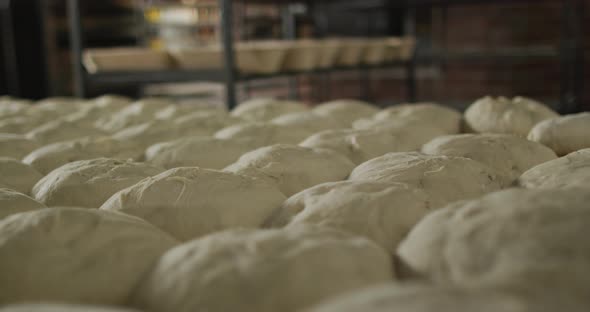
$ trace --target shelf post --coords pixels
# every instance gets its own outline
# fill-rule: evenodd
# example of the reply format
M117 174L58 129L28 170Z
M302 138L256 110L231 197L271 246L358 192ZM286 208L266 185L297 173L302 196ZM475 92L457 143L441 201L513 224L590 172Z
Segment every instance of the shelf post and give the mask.
M221 16L221 26L223 50L225 78L225 89L226 103L228 110L232 110L237 105L236 90L237 75L233 39L233 19L232 0L220 0Z
M68 12L70 31L70 44L71 58L73 73L74 95L81 98L86 97L86 87L84 70L82 62L83 36L81 17L80 4L79 0L68 0Z
M582 31L583 23L583 19L584 3L579 0L566 0L563 5L562 33L560 57L561 61L561 88L560 113L573 113L582 110L581 104L584 82L584 66L583 35Z

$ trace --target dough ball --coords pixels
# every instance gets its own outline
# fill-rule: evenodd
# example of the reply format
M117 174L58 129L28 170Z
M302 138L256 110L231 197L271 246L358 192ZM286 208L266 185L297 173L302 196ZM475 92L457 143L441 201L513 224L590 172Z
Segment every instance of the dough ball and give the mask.
M18 192L11 189L4 188L0 188L0 219L7 217L14 214L46 208L46 206L30 197L24 194Z
M410 186L424 190L431 198L431 207L437 208L454 201L474 198L501 188L500 180L494 170L476 161L467 158L447 156L435 156L412 152L407 153L390 153L366 162L355 168L350 175L350 180L363 181L391 182L404 183Z
M209 136L226 127L242 122L240 119L229 116L225 111L219 110L202 110L183 115L178 117L173 120L174 125L184 129L193 129L202 135L206 135Z
M36 119L28 116L13 116L0 120L0 133L15 134L25 134L39 125Z
M0 308L0 312L139 312L139 311L127 308L119 307L96 306L82 305L69 304L49 303L25 303L21 304L9 305Z
M238 160L241 155L257 147L249 139L220 139L205 137L188 137L172 141L155 144L146 150L146 161L153 164L167 169L181 167L197 167L213 169L222 169Z
M306 112L301 112L286 114L273 119L269 122L276 125L294 128L294 129L301 128L305 129L313 133L331 129L337 129L346 128L349 126L335 118L335 117L320 115L311 111L304 111Z
M528 136L528 139L546 145L555 151L558 155L562 156L581 149L590 148L590 136L587 135L590 133L590 112L581 113L544 120L533 127Z
M232 116L251 121L269 121L274 118L286 114L305 111L308 109L303 103L292 101L279 100L268 98L260 98L246 101L237 106L230 114Z
M410 188L403 184L373 182L341 181L316 185L292 196L268 219L267 226L296 226L304 224L313 224L325 227L329 227L353 233L370 239L394 255L400 241L421 218L431 210L428 195L421 190Z
M419 151L424 144L439 136L448 135L447 131L434 125L429 121L405 119L388 119L384 120L370 121L367 123L356 123L354 129L361 130L369 130L388 133L395 137L396 145L399 146L398 151Z
M215 133L214 137L221 139L249 139L257 142L256 146L260 147L275 144L297 144L312 134L313 134L313 131L303 128L292 127L276 125L277 124L258 122L247 122L228 127Z
M101 96L92 99L90 106L91 105L98 108L104 111L111 111L119 110L123 109L132 103L133 101L132 99L127 97L118 95L110 94L105 95Z
M243 155L238 161L224 169L224 171L236 173L264 179L277 185L286 196L290 196L309 187L326 182L345 180L354 167L353 163L345 157L335 152L328 150L306 148L298 146L278 144L257 149Z
M379 112L379 108L369 103L357 100L347 99L341 99L320 104L313 108L313 112L320 115L331 117L346 125L350 126L355 120L371 116Z
M113 134L112 138L121 142L133 142L139 144L144 147L144 149L156 143L172 140L183 136L182 132L176 127L167 122L154 120L154 121L147 122L126 128Z
M401 258L412 268L423 271L436 281L466 286L495 287L508 287L513 290L540 293L546 292L550 281L552 298L578 300L588 306L590 287L589 263L590 247L585 239L580 239L590 228L590 211L588 207L590 193L576 190L537 190L511 189L486 195L482 198L445 208L437 216L439 224L433 228L428 216L414 228L408 237L401 245L398 252ZM414 246L429 246L422 241L432 242L436 240L440 247L428 250Z
M162 169L148 164L105 158L94 159L71 162L56 169L41 179L33 188L32 192L35 199L49 206L71 206L91 208L98 208L111 196L118 191L135 184L145 178L161 173Z
M526 137L530 130L538 123L547 119L558 117L558 114L546 106L531 99L523 97L517 97L510 99L503 97L492 97L488 96L478 100L468 107L464 115L467 127L474 132L481 133L500 133L511 134Z
M480 135L472 134L461 134L459 135L450 135L437 138L423 146L422 152L431 155L439 155L463 157L472 159L480 162L495 170L502 178L504 186L510 186L525 171L537 165L557 158L554 152L550 149L542 145L517 136L498 134L484 134Z
M455 134L460 132L462 115L456 110L440 105L433 103L415 103L413 104L405 104L393 106L382 110L370 118L360 119L354 122L353 126L358 129L368 129L383 126L389 123L393 123L397 122L406 124L411 123L426 124L440 129L446 134Z
M395 311L406 312L519 312L548 312L557 311L548 306L540 303L537 299L533 300L521 295L504 292L497 290L467 289L451 286L434 286L418 284L395 284L391 283L364 289L358 292L335 297L309 310L311 312L387 312ZM561 311L564 306L552 305L551 307ZM579 311L566 309L568 311Z
M32 167L15 159L11 158L0 157L0 187L7 188L29 195L33 187L43 176Z
M0 220L0 304L23 302L41 302L46 301L114 305L125 304L132 290L153 265L159 256L176 244L174 239L141 219L113 212L76 208L51 208L17 214Z
M214 232L230 228L245 227L258 227L285 199L284 195L273 185L263 181L230 173L192 167L171 169L151 178L145 179L138 183L115 194L102 205L101 210L114 210L140 217L169 233L181 240L188 240Z
M96 127L108 133L114 133L128 127L140 124L152 120L157 112L168 107L174 103L166 99L148 98L147 99L143 99L128 105L122 109L110 115L100 119L95 124Z
M524 187L534 189L556 189L581 188L590 189L590 148L577 151L560 158L535 166L524 173L518 180L519 184Z
M183 244L167 252L135 292L133 300L138 307L151 311L174 311L178 312L199 311L285 312L298 311L331 296L392 280L392 274L389 256L384 250L366 239L327 229L308 227L298 227L284 230L233 230L212 235Z
M27 100L15 98L4 96L0 97L0 118L4 118L12 116L21 115L30 107L32 103Z
M28 132L26 136L31 139L39 142L43 144L48 144L63 141L89 136L100 136L103 132L91 126L84 125L74 121L69 121L58 119L44 124Z
M125 160L129 159L140 160L143 156L143 147L135 142L123 142L107 137L87 137L68 141L58 142L40 147L24 157L23 162L30 165L38 171L45 175L57 168L62 166L70 162L106 157Z
M345 156L357 165L366 161L390 152L407 151L411 151L413 146L409 147L403 144L403 140L389 132L384 131L366 130L344 129L338 130L328 130L317 133L309 137L298 145L311 148L323 148L335 151Z
M0 157L8 157L12 158L21 159L32 151L39 147L39 143L27 138L23 135L13 134L0 133Z

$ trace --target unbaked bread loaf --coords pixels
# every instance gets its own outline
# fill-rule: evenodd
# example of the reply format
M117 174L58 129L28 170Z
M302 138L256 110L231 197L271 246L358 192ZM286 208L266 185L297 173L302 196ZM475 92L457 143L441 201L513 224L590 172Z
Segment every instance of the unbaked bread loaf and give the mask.
M59 167L41 179L33 188L32 192L35 199L49 206L67 206L91 208L98 208L111 196L118 191L134 184L148 177L161 173L163 169L148 164L107 158L98 158L96 159L76 161Z
M354 167L353 163L344 156L329 150L307 148L293 145L278 144L257 149L247 153L240 157L238 161L223 170L226 171L263 179L275 184L286 196L290 196L309 187L326 182L345 180Z
M580 239L590 228L590 212L588 208L590 193L577 190L537 190L511 189L486 195L482 198L453 205L433 214L437 224L434 228L429 215L414 228L398 250L400 257L411 267L426 274L435 281L470 287L476 285L480 287L506 287L514 291L523 291L531 293L550 295L553 301L568 300L582 303L587 307L590 302L590 280L589 269L590 247L585 239ZM549 280L551 284L551 292L547 294ZM436 242L431 245L423 242ZM438 248L426 248L433 245Z
M23 303L21 304L9 305L0 307L0 312L140 312L130 308L108 306L98 306L70 304L48 303Z
M113 113L109 116L99 119L95 124L96 127L108 133L113 133L128 127L146 122L153 119L155 114L159 111L173 104L171 101L157 98L146 98L133 103L126 106L120 110Z
M565 156L539 165L532 168L527 171L518 179L518 184L526 188L537 189L562 189L573 188L590 189L590 148L574 152Z
M143 159L144 147L136 142L130 141L122 142L109 137L102 136L100 137L86 137L68 141L58 142L41 147L33 151L23 158L23 162L30 165L38 171L45 175L57 168L70 162L81 160L86 160L104 157L126 160L130 159L137 160Z
M442 128L434 125L432 121L417 120L411 119L386 119L374 121L372 120L364 123L356 122L354 128L360 130L369 130L389 133L396 138L396 145L400 147L398 151L419 151L424 144L439 136L447 135L449 133Z
M476 161L467 158L447 156L435 156L414 152L407 153L390 153L363 163L354 169L350 176L350 180L363 181L391 182L404 183L423 190L431 196L431 207L436 208L457 200L474 198L501 188L500 180L494 170Z
M251 121L257 121L259 122L268 121L279 116L290 113L307 111L307 107L303 103L292 101L277 100L270 98L259 98L246 101L237 106L230 114L232 116Z
M323 103L313 108L313 112L320 115L331 117L346 125L351 126L355 120L368 117L376 114L379 110L379 108L369 103L357 100L349 99L341 99Z
M417 123L439 128L446 134L455 134L460 132L462 115L456 110L433 103L415 103L411 104L405 104L393 106L382 110L371 117L360 119L354 122L353 126L358 129L368 129L382 127L390 123L394 123L413 124Z
M153 270L139 286L133 297L133 301L139 308L155 312L166 311L186 312L197 311L220 312L232 311L253 312L292 312L299 311L331 296L392 280L392 274L389 256L384 250L368 240L333 230L307 227L297 227L284 230L233 230L212 235L183 244L169 251L161 257Z
M46 123L30 131L26 135L27 137L43 144L47 144L79 138L87 136L98 136L104 134L104 132L98 129L94 128L94 126L74 121L70 121L63 119L58 119Z
M174 125L184 129L190 128L195 130L204 135L212 135L217 131L229 126L243 122L243 120L229 116L226 111L216 110L200 110L177 117L173 121Z
M230 173L193 167L184 167L169 170L150 178L145 179L138 183L115 194L101 206L101 210L117 211L140 217L169 233L180 240L188 240L214 232L230 228L248 227L253 228L259 227L275 208L279 206L285 199L284 195L273 185L264 181Z
M317 114L312 111L306 111L302 112L290 113L275 118L270 121L270 123L282 126L290 127L294 129L299 128L299 129L303 128L313 133L331 129L336 129L347 128L349 125L338 120L336 117Z
M483 133L500 133L511 134L526 137L531 129L538 123L547 119L558 117L558 114L546 106L529 98L521 97L517 97L510 99L503 97L493 97L487 96L478 100L468 107L464 115L467 128L472 132Z
M8 188L26 194L30 194L33 187L43 176L32 167L17 160L12 158L0 157L0 188Z
M345 156L357 165L366 161L390 152L412 151L413 146L406 146L403 139L401 139L391 132L371 130L343 129L337 130L328 130L317 133L309 137L298 145L311 148L320 148L329 149L339 153Z
M431 155L438 155L455 156L469 158L480 162L494 169L501 178L504 186L509 186L513 184L523 172L537 165L558 158L552 150L545 146L514 135L494 134L459 134L439 137L424 145L422 149L423 153Z
M312 134L314 131L304 128L284 126L266 122L246 122L225 128L215 133L214 137L221 139L249 139L256 143L256 146L260 147L275 144L297 144Z
M9 157L17 159L21 159L28 154L39 147L40 144L22 135L14 134L10 134L0 133L0 157Z
M168 169L180 167L189 167L193 166L212 169L222 169L238 160L241 155L258 147L251 140L245 139L220 139L208 137L186 137L174 141L164 142L153 145L146 150L145 157L146 161L155 165Z
M560 156L566 155L572 152L590 147L590 117L590 112L578 113L580 114L566 115L561 117L549 119L543 121L534 126L528 135L528 139L545 145L551 148Z
M11 215L18 213L36 210L45 208L47 207L43 204L24 194L18 192L11 189L4 188L0 188L0 219L4 218Z
M176 244L174 239L141 219L114 212L77 208L51 208L16 214L0 220L0 305L25 302L60 302L115 305L125 304L129 295L137 283L152 266L159 256Z
M367 237L394 255L400 241L419 220L430 211L429 196L421 190L411 188L404 184L375 182L341 181L321 184L302 191L292 196L267 220L266 225L272 227L293 226L312 224L336 229Z

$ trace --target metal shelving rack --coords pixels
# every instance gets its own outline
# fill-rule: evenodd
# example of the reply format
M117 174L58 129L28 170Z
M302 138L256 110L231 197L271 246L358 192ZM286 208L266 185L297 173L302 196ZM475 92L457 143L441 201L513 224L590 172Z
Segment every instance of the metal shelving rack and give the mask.
M233 0L219 0L221 11L221 39L224 49L224 68L217 70L201 70L197 71L179 70L171 70L151 72L114 72L90 74L86 72L82 64L83 38L80 16L80 0L68 0L72 57L76 95L82 97L86 95L87 87L92 85L133 84L192 81L213 81L225 83L227 107L231 110L236 104L236 83L248 80L304 74L328 74L333 71L342 70L360 70L367 81L370 69L394 67L406 69L406 86L409 101L416 101L416 81L415 68L417 63L443 63L454 59L479 60L492 59L506 61L512 61L517 58L542 57L559 58L562 70L560 99L562 112L572 112L579 110L584 84L584 57L582 36L584 0L564 0L563 15L562 39L558 53L546 52L536 55L505 55L501 54L469 55L452 55L444 53L420 59L413 58L407 62L399 62L377 66L363 66L343 68L335 68L298 73L282 73L270 75L241 75L236 69L233 38ZM530 0L400 0L398 1L388 1L385 8L402 8L406 10L405 29L406 34L412 35L415 28L415 12L417 8L438 6L445 8L449 6L494 3L535 2ZM349 9L364 11L384 8L380 1L368 0L363 2L362 7L354 6ZM287 4L290 0L274 1ZM271 2L262 0L256 0L262 2Z

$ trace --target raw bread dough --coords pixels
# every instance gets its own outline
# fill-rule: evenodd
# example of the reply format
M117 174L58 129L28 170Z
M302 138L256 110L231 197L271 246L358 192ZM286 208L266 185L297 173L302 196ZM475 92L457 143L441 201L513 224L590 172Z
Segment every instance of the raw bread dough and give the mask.
M193 166L212 169L222 169L238 160L241 155L257 147L249 139L221 139L206 137L188 137L172 141L160 143L153 145L146 150L146 161L148 162L168 169L180 167L188 167Z
M577 190L539 190L512 189L486 195L479 199L445 208L438 213L438 225L433 228L428 216L415 227L399 249L399 255L409 266L426 274L436 281L466 286L493 287L507 287L513 290L539 294L547 292L547 282L551 283L551 299L581 302L587 307L590 302L590 280L589 269L590 247L585 239L581 239L590 227L590 212L588 208L590 193ZM431 249L418 248L430 245L423 242L437 241L439 247Z
M384 119L386 120L371 121L367 123L355 123L355 129L362 130L369 130L389 133L394 136L398 147L398 151L419 151L424 144L439 136L448 135L447 131L435 125L430 121L407 119Z
M586 112L577 114L569 115L545 120L537 124L529 133L528 139L545 145L553 149L558 155L562 156L581 149L590 148L590 112Z
M111 112L115 110L120 110L130 105L133 101L132 99L124 96L109 94L105 94L107 95L100 96L93 99L89 105L93 106L100 109L104 111L109 111Z
M332 150L345 156L357 165L366 161L390 152L411 151L411 147L404 146L399 138L390 132L371 130L342 129L338 130L328 130L317 133L309 137L298 145L311 148L323 148Z
M114 212L77 208L51 208L21 213L0 220L0 300L0 304L27 302L62 302L96 304L125 304L130 294L143 275L147 273L158 257L177 243L174 239L141 219Z
M247 122L228 127L215 133L214 137L221 139L249 139L257 142L256 146L260 147L275 144L297 144L312 134L313 134L313 130L309 130L304 128L284 126L274 124L266 122Z
M278 144L257 149L243 155L238 161L224 169L224 171L260 178L276 184L286 196L290 196L309 187L326 182L345 180L354 167L353 163L344 156L330 150L314 149L290 145Z
M0 308L0 312L140 312L129 308L117 307L98 306L82 305L69 304L47 303L30 303L28 304L24 303L22 304L8 305Z
M167 252L159 261L153 270L137 289L133 297L134 303L140 308L154 312L165 311L185 312L194 311L223 312L230 311L255 312L290 312L299 311L331 296L371 285L389 281L392 277L390 258L384 250L366 239L333 230L310 227L296 227L284 230L234 230L215 234L183 244Z
M554 152L545 146L514 135L494 134L459 134L439 137L423 146L422 152L431 155L438 155L455 156L469 158L480 162L495 170L501 178L504 186L509 186L513 184L523 172L537 165L557 158Z
M556 189L577 188L590 189L590 148L574 152L563 157L541 164L530 169L524 173L519 179L519 183L522 187L537 189Z
M30 197L24 194L18 192L11 189L4 188L0 188L0 220L10 215L18 213L36 210L46 208L46 206Z
M38 126L38 123L36 119L28 116L14 116L6 118L0 120L0 133L20 134L24 134L28 132Z
M414 152L408 153L390 153L366 162L355 168L350 175L350 180L363 181L372 181L405 183L413 187L420 188L431 196L431 207L437 208L454 201L478 197L486 193L498 190L502 187L495 171L488 167L476 161L467 158L447 156L435 156Z
M98 120L95 125L102 130L109 133L113 133L121 130L125 128L143 123L152 120L157 112L168 107L174 103L166 99L150 98L146 98L128 105L119 111Z
M404 312L552 312L561 310L575 312L583 312L578 305L576 310L564 309L564 305L556 305L552 302L541 302L536 298L532 298L499 290L485 289L465 289L448 285L437 286L424 284L397 284L391 283L364 289L358 292L335 297L309 310L311 312L387 312L395 311Z
M7 188L26 194L30 194L32 187L43 177L40 173L30 166L21 162L18 160L11 158L0 157L0 187Z
M313 112L320 115L331 117L348 126L352 125L355 120L371 116L379 112L379 108L369 103L357 100L347 99L341 99L320 104L313 108Z
M543 104L524 97L517 97L510 99L503 97L494 98L487 96L478 100L468 107L464 115L467 128L473 132L484 133L500 133L511 134L526 137L531 129L538 123L547 119L558 117L558 114Z
M92 208L98 208L111 196L120 190L135 184L145 178L161 173L163 169L148 164L105 158L94 159L71 162L56 169L41 179L33 188L32 192L35 199L49 206L70 206Z
M144 149L154 144L179 138L189 134L184 132L173 124L165 121L157 120L147 122L126 128L113 134L112 138L123 143L130 142L141 145ZM195 135L199 135L199 133L195 133Z
M419 220L430 211L429 196L421 190L411 188L403 184L391 183L348 181L341 181L316 185L292 196L270 217L266 224L273 227L286 226L297 226L303 224L314 224L324 227L329 227L353 233L370 239L394 255L400 241Z
M177 126L184 129L190 128L194 129L203 135L212 135L217 131L229 126L242 122L240 119L229 116L225 111L219 110L203 110L201 111L196 111L174 119L173 123Z
M399 123L408 124L412 123L427 124L430 126L440 128L446 134L455 134L460 132L462 115L456 110L440 105L433 103L415 103L413 104L405 104L393 106L382 110L370 118L360 119L354 122L353 126L358 129L365 129L378 128L390 123Z
M268 121L279 116L290 113L306 111L308 109L303 103L292 101L277 100L270 98L260 98L246 101L237 106L230 114L232 116L251 121L256 121L260 122L264 121Z
M0 157L9 157L19 159L21 159L32 151L39 147L39 143L30 139L29 139L22 135L14 134L10 134L0 133Z
M87 137L78 139L50 144L35 150L23 158L23 162L30 165L40 172L45 175L57 168L70 162L105 157L127 160L129 159L138 160L142 160L144 150L143 146L135 142L123 142L107 137Z
M76 121L69 121L62 119L57 119L44 124L28 132L26 136L31 139L39 142L43 144L47 144L79 138L87 136L97 136L103 134L103 132L95 128L91 125L85 125L84 123L80 123Z
M348 126L335 118L330 116L325 116L317 114L311 111L304 111L306 112L301 112L286 114L273 119L270 122L277 125L295 128L302 128L314 133L326 130L346 128Z
M21 114L25 112L32 104L30 101L22 99L14 98L6 96L0 96L0 118L4 118Z
M143 218L181 240L188 240L214 232L230 228L245 227L259 227L269 214L285 200L284 195L273 185L264 181L229 173L193 167L184 167L169 170L158 175L144 180L115 194L102 205L101 210L114 210Z

